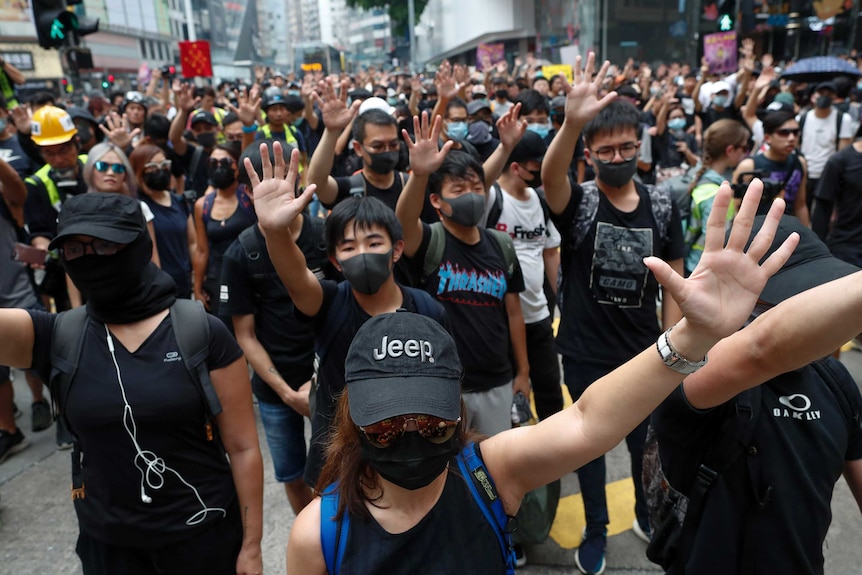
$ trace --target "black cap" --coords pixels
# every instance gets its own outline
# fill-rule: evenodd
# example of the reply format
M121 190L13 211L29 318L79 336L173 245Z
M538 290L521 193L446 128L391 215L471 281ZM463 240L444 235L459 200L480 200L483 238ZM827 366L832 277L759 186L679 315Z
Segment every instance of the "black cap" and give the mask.
M359 100L370 98L374 95L369 91L362 88L358 88L348 92L348 95L351 100L361 99Z
M636 99L640 99L640 95L634 87L629 84L624 84L615 90L618 96L623 97L627 97Z
M284 97L284 104L288 111L293 112L297 112L305 109L305 103L302 97L297 95L290 95L290 94Z
M71 106L66 108L66 110L69 114L73 120L78 119L83 119L91 122L96 125L98 125L98 122L88 110L80 107Z
M238 182L247 186L251 184L248 174L245 167L245 158L249 158L255 171L260 179L262 179L262 164L260 150L260 145L266 143L268 150L269 158L272 165L275 163L273 147L275 140L271 138L267 139L256 140L243 149L239 159L239 173L237 177ZM290 143L280 142L282 150L282 155L285 161L285 166L289 165L290 156L294 147Z
M199 110L191 116L190 127L199 122L205 122L214 126L218 126L218 123L214 115L210 112L203 110Z
M83 235L123 244L131 243L145 233L147 229L140 201L122 194L93 192L71 196L64 202L58 220L57 236L50 242L49 249L55 249L71 236Z
M490 110L490 106L488 102L484 100L475 100L467 103L467 111L468 115L474 115L484 108Z
M345 380L347 385L351 418L357 426L369 425L390 417L409 414L426 414L453 421L460 417L461 404L460 385L462 369L454 340L440 324L428 317L404 311L374 316L358 330L348 351L345 362Z
M838 93L838 89L835 83L831 81L827 81L818 84L815 90L815 92L822 90L829 90L836 94Z
M762 301L775 305L793 296L812 288L856 272L860 269L833 256L828 248L813 231L806 227L795 216L783 215L780 221L773 242L764 259L776 251L791 233L796 232L800 235L800 241L790 258L778 272L769 279L760 296ZM764 222L766 216L757 216L754 221L749 244Z
M507 161L507 165L513 162L524 163L522 162L533 161L542 162L542 161L547 150L547 146L543 138L533 131L527 130L521 139L513 149Z

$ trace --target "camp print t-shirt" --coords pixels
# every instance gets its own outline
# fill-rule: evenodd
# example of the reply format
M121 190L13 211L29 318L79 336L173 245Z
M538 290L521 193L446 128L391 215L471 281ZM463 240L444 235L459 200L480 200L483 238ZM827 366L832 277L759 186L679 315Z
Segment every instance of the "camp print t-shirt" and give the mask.
M438 269L427 278L425 289L443 305L446 310L465 373L461 389L468 392L483 391L509 383L513 377L512 366L509 357L509 339L508 318L504 300L507 293L521 293L525 288L520 266L516 263L511 273L507 273L504 257L497 241L484 228L479 228L481 235L479 243L472 245L466 244L445 231L445 247ZM423 262L430 237L430 226L425 224L422 244L415 258Z

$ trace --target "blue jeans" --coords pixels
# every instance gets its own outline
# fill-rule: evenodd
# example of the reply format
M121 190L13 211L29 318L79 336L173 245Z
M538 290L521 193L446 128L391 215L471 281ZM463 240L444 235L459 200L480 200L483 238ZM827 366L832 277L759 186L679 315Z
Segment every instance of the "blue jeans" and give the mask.
M258 401L259 410L268 446L272 457L276 480L283 483L288 483L301 478L305 469L307 451L304 434L304 418L290 407L282 403L270 403L262 401Z
M601 534L609 522L605 490L606 478L605 456L601 456L577 470L580 487L584 504L587 527L587 536ZM643 452L649 420L648 417L625 438L631 457L631 471L635 489L635 513L641 525L648 525L648 513L643 490L642 475ZM576 361L563 356L564 381L574 402L578 399L590 384L613 370L608 366Z

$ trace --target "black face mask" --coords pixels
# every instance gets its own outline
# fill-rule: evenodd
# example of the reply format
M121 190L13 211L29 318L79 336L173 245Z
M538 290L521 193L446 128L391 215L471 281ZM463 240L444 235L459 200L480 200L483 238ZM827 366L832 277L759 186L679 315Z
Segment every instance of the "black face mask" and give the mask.
M496 98L502 100L502 99L506 99L508 96L508 90L506 89L500 89L495 91L495 94Z
M163 191L169 189L171 176L170 171L161 169L156 170L156 171L143 174L143 181L146 186L152 190L157 191Z
M531 176L530 180L522 177L522 178L527 185L533 188L541 187L542 183L541 174L541 170L527 170L525 167L524 171L528 172Z
M217 167L208 171L209 182L217 189L224 189L232 185L236 180L236 175L233 168L225 167Z
M634 176L637 170L637 163L633 157L631 160L618 163L604 163L597 161L594 162L594 167L600 180L604 183L614 188L620 188L630 181Z
M74 284L89 303L102 308L114 308L119 306L141 285L143 271L151 259L153 246L149 234L145 232L137 239L115 254L108 256L89 254L84 255L71 261L62 260L64 268Z
M342 266L343 274L353 289L362 294L371 295L376 293L391 275L390 263L392 255L392 249L383 254L371 253L358 254L346 259L337 261Z
M449 217L444 212L443 215L453 221L463 226L468 227L476 226L481 220L484 213L485 205L485 196L472 192L468 192L457 197L446 199L441 198L441 200L450 206L452 213Z
M381 174L387 174L393 171L398 162L398 151L392 151L376 153L371 153L365 150L370 158L369 168L376 173Z
M213 132L205 132L198 134L195 138L198 144L204 148L209 149L214 147L216 142L216 134Z
M815 102L815 106L820 109L824 109L829 108L832 104L833 98L827 95L821 95L816 98Z
M386 448L377 448L361 436L362 456L381 477L400 487L410 490L419 489L428 485L443 473L452 457L458 453L459 447L457 434L445 443L439 445L430 442L420 436L418 432L407 432Z

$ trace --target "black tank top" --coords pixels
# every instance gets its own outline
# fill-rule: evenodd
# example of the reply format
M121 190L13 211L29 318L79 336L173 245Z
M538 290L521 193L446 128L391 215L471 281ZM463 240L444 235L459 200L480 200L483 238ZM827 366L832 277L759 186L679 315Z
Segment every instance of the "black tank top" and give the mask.
M426 573L438 575L501 575L507 571L496 534L484 516L482 510L471 494L465 480L457 473L458 465L453 458L441 497L429 513L408 531L398 534L387 533L373 518L351 517L350 531L340 573L347 575L370 575L375 574L398 575L416 575Z

